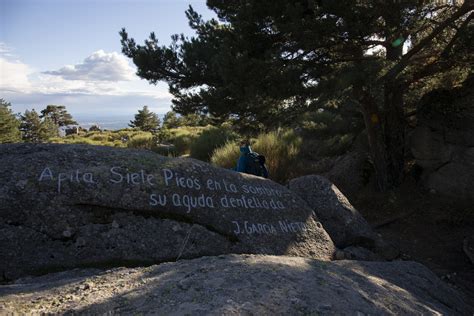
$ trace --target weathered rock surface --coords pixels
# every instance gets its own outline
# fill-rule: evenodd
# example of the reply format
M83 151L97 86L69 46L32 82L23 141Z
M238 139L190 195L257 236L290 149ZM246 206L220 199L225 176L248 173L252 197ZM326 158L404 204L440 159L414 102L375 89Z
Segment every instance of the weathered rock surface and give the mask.
M4 280L14 279L22 275L87 266L113 266L154 263L185 258L232 253L284 254L328 260L332 258L335 248L330 238L306 203L288 189L269 180L214 167L196 160L167 158L147 151L83 145L42 145L17 144L13 145L0 145L0 259L0 275Z
M22 280L10 285L0 286L0 314L64 313L103 314L215 315L322 315L471 315L472 309L458 292L441 281L423 265L413 262L392 262L322 261L298 257L247 255L227 255L187 260L135 269L119 268L103 272L96 270L75 270Z
M368 156L367 151L354 151L338 157L334 161L332 167L327 171L321 174L337 185L344 194L352 196L362 189L368 183L368 174L371 169L370 165L368 162Z
M474 235L472 235L470 236L465 238L463 242L463 250L466 255L470 260L473 265L474 263Z
M343 258L346 259L351 260L372 261L382 261L385 259L384 258L367 249L363 247L355 246L350 246L343 249Z
M289 188L307 202L310 207L312 207L317 216L321 221L337 247L342 248L353 246L362 246L372 250L380 254L387 259L392 259L397 256L398 252L392 247L383 242L383 241L354 207L350 203L337 187L327 179L318 175L310 175L292 179L289 183Z
M474 158L474 99L473 95L474 87L474 77L465 81L462 87L451 90L437 90L426 95L421 102L417 112L418 126L413 132L411 138L411 150L417 162L423 169L422 179L424 184L429 190L445 196L457 198L458 200L472 202L474 198Z

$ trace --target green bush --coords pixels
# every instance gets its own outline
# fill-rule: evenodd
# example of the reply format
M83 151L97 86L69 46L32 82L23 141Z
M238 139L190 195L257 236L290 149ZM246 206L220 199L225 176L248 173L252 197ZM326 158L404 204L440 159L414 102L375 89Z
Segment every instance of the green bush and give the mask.
M252 150L266 156L266 163L271 179L282 183L291 178L295 169L297 159L301 150L302 138L298 136L291 130L280 130L272 132L260 134L252 143ZM225 168L231 168L235 167L238 158L240 154L238 144L234 142L229 142L214 151L211 160L212 164Z
M172 138L171 142L175 147L176 151L180 156L183 155L187 155L190 153L190 149L192 142L198 137L196 137L192 135L179 135L179 136Z
M205 128L199 127L182 127L174 129L168 129L168 139L164 140L174 145L175 147L175 153L177 156L188 155L191 150L191 145L199 136L204 129Z
M101 142L107 142L109 137L108 136L107 134L103 134L97 133L99 134L94 134L91 136L90 137L91 140Z
M190 157L205 161L209 161L215 149L220 147L229 142L236 139L238 135L231 131L227 129L212 127L204 130L194 142L192 142L190 150Z
M130 148L151 149L152 149L153 145L153 140L152 136L149 132L148 134L138 134L131 138L127 143L127 147Z

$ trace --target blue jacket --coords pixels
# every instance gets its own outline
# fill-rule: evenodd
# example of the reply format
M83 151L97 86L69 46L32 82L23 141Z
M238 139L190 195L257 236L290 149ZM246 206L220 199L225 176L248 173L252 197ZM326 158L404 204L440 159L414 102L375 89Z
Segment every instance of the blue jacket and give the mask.
M250 146L242 146L244 147L240 147L240 150L241 154L238 160L237 164L236 171L245 173L247 170L247 168L249 157L246 155L251 152L251 150Z
M249 165L251 162L248 161L251 159L247 154L251 152L252 152L250 146L241 146L240 149L241 154L238 160L236 169L235 170L239 172L248 173L250 174ZM264 165L263 168L263 177L268 178L269 174L267 169Z

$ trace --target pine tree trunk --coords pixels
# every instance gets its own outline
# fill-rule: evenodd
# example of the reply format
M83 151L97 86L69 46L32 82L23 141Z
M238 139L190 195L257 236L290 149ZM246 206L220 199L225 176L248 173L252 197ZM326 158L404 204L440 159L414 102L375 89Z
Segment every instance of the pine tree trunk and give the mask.
M377 187L381 191L386 191L390 186L390 176L387 155L383 125L382 126L383 121L381 118L376 102L369 94L364 92L359 100L360 102L366 128L368 139L370 154L373 162Z
M405 141L406 123L403 110L403 90L395 85L387 85L385 87L384 96L385 120L384 125L385 137L385 141L388 161L387 162L389 179L388 179L390 187L394 187L400 185L403 180L404 167L405 161Z
M364 118L368 139L370 154L373 162L377 187L380 191L386 191L399 185L403 179L405 148L405 122L403 112L403 91L394 87L386 87L386 91L384 100L383 113L381 114L376 100L368 93L359 91L358 98Z

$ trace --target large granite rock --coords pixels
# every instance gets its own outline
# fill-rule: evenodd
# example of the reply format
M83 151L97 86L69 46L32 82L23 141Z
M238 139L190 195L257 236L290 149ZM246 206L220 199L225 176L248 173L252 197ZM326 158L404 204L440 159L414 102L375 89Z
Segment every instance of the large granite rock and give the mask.
M120 268L104 272L93 270L74 270L21 280L14 284L0 286L0 314L63 314L110 315L147 314L170 315L472 315L473 310L459 292L445 284L424 266L414 262L373 262L339 261L328 262L298 257L248 255L228 255L215 257L207 257L134 269Z
M417 164L423 168L422 181L429 190L438 194L454 198L461 202L474 202L474 196L474 156L474 104L473 100L474 82L474 75L464 82L463 86L452 90L436 90L424 96L417 110L418 125L411 135L411 150L416 160Z
M84 266L110 266L148 264L185 258L232 253L249 253L302 256L327 260L332 258L335 248L330 238L306 203L288 189L269 180L215 167L193 159L171 159L147 151L83 145L43 145L18 144L14 145L0 145L0 244L0 276L7 280L24 275Z
M368 223L352 205L336 186L324 177L317 175L309 175L293 179L289 183L289 188L307 202L321 221L337 247L342 248L353 246L361 246L370 249L388 259L392 259L398 255L398 251L383 241L370 226Z
M332 182L336 184L339 189L346 195L350 196L354 196L368 183L368 179L370 174L371 166L369 162L369 157L366 151L356 150L340 156L335 159L332 166L329 170L322 173L321 174Z
M474 263L474 235L472 235L467 237L466 237L463 242L463 248L464 252L471 262L473 265Z

